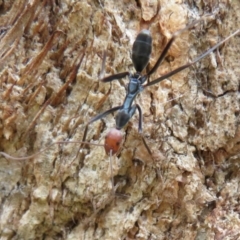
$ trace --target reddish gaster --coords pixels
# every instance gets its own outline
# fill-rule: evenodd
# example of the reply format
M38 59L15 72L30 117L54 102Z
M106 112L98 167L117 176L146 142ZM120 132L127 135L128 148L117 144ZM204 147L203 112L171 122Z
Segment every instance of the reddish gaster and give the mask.
M107 154L112 154L112 155L116 154L119 150L122 142L123 136L120 130L116 129L117 128L112 128L108 133L105 138L105 140L104 147Z

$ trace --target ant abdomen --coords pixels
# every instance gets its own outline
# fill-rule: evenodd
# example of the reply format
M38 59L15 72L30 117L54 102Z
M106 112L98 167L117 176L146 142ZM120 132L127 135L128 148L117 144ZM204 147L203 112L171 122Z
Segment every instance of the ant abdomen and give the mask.
M138 34L136 39L134 42L132 49L132 60L135 68L137 72L141 73L148 63L150 58L152 47L152 38L149 30L144 29Z

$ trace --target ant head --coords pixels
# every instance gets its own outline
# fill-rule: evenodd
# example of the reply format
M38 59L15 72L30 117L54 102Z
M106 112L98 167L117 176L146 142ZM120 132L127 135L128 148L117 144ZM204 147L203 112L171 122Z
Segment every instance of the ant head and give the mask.
M121 131L114 128L113 130L112 128L106 136L105 139L104 147L107 154L110 154L110 151L112 155L118 152L120 148L123 137Z

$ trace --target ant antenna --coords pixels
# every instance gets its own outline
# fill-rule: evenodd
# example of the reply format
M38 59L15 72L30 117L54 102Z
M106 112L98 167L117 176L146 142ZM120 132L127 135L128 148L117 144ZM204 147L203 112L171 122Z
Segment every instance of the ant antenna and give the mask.
M51 144L38 152L33 154L29 156L22 157L18 157L12 156L4 152L0 151L0 155L1 155L7 159L12 160L19 160L17 161L27 160L31 159L37 156L53 146L53 145L58 144L65 144L80 143L85 145L85 144L97 146L101 146L105 148L105 151L109 157L110 161L109 162L111 178L112 191L114 195L115 191L114 193L114 184L113 171L112 156L119 151L121 140L122 142L122 138L118 141L120 141L120 143L116 145L116 142L111 142L113 141L108 142L109 144L108 146L105 141L105 144L92 143L88 142L76 141L58 141ZM115 134L114 137L118 139L119 137L123 137L122 136L119 132L122 133L119 131L116 136L116 129L113 129L113 131L110 131L108 135Z

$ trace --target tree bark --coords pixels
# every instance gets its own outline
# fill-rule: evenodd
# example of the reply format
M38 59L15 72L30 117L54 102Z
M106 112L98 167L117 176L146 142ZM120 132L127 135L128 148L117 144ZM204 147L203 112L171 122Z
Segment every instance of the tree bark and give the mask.
M93 117L111 108L122 104L126 93L127 78L110 83L100 83L104 63L106 75L129 71L134 72L131 56L132 44L141 28L150 29L153 40L153 51L146 72L153 67L163 48L173 33L203 16L210 15L190 30L182 33L175 41L163 63L151 77L150 81L192 60L240 28L240 2L223 0L215 1L181 1L165 0L113 1L109 0L87 1L28 1L18 0L14 1L0 1L1 14L0 19L0 79L1 83L0 132L1 143L0 172L0 192L1 200L0 219L1 239L240 239L239 194L240 175L239 166L240 137L239 120L239 79L240 37L235 36L208 56L193 66L155 85L147 87L135 100L143 108L143 135L138 134L138 114L136 114L122 131L125 137L120 153L111 157L107 156L102 146L88 145L80 148L84 132L87 122ZM87 142L104 144L104 138L111 128L115 127L114 114L109 115L89 125ZM142 136L152 153L147 152ZM112 177L115 182L112 190Z

